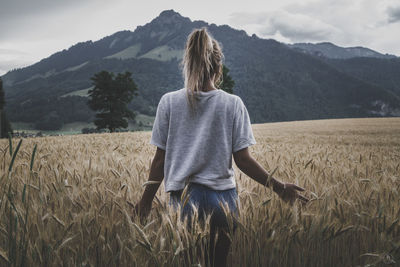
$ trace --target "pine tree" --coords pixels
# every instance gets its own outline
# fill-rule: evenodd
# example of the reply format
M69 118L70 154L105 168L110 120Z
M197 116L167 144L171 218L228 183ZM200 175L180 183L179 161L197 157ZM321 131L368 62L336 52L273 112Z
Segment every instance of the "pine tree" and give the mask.
M8 137L8 133L12 134L13 132L11 125L6 116L5 109L4 111L5 101L5 95L3 89L3 83L1 77L0 79L0 138L6 138Z
M136 91L138 90L136 85L131 77L131 72L118 73L115 79L113 73L105 71L101 71L93 76L91 79L93 82L94 88L88 91L89 97L88 104L91 109L98 112L94 123L97 127L97 130L104 129L109 129L110 132L114 132L118 128L128 128L128 122L125 118L130 119L134 119L135 115L132 111L128 109L127 104L129 104L135 95L137 95Z
M221 89L231 94L233 94L233 88L235 84L235 83L231 77L228 73L229 73L229 69L224 65L223 66L223 77L222 82L220 86Z

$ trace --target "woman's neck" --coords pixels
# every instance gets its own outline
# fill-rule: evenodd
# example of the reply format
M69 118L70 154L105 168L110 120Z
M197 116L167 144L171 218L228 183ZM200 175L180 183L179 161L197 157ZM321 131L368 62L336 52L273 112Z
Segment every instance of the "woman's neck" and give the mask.
M216 90L217 90L217 89L214 84L213 81L209 81L206 85L203 91L208 92L206 91Z

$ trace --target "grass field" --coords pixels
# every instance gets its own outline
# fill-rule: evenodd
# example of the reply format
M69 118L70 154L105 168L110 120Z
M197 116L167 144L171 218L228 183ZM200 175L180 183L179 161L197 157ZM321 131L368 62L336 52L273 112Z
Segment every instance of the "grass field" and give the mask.
M238 230L230 236L233 243L228 263L235 266L400 266L400 118L371 118L364 119L323 120L260 124L252 125L257 143L250 147L251 154L269 171L278 168L274 176L286 182L294 182L307 189L306 196L312 199L305 207L298 203L291 207L281 201L268 189L257 184L234 167L240 200L240 218ZM189 234L168 205L168 196L161 187L148 220L142 224L137 218L131 221L131 204L138 200L143 189L142 184L147 180L152 157L156 148L149 144L151 132L79 135L24 139L18 148L19 139L13 139L11 151L8 140L0 140L0 266L184 266L185 253L193 251L193 264L202 263L201 253L193 249L207 239L207 230L197 225ZM32 160L35 144L37 148Z

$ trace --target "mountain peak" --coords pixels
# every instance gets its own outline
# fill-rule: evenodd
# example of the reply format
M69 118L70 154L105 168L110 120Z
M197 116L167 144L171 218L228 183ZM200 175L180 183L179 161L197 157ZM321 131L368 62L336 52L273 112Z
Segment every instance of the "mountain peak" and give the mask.
M166 17L181 16L180 14L172 9L168 10L165 10L160 13L158 17Z
M185 17L184 17L177 12L172 9L170 10L165 10L160 13L159 16L152 20L154 21L151 22L157 22L163 24L178 24L186 22L190 22L190 19Z

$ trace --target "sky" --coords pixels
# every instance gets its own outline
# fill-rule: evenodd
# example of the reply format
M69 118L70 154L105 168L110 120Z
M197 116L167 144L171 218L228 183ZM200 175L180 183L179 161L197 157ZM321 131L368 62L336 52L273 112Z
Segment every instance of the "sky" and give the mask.
M90 40L94 41L122 30L135 30L137 26L144 25L159 15L163 10L172 9L193 20L201 20L219 25L227 24L237 29L243 29L250 35L254 33L263 38L272 38L285 43L308 42L314 43L328 41L343 47L362 46L381 52L400 56L400 0L248 0L244 1L208 0L195 1L187 0L170 0L166 1L108 0L0 0L0 76L12 69L30 65L58 51L66 49L79 42Z

